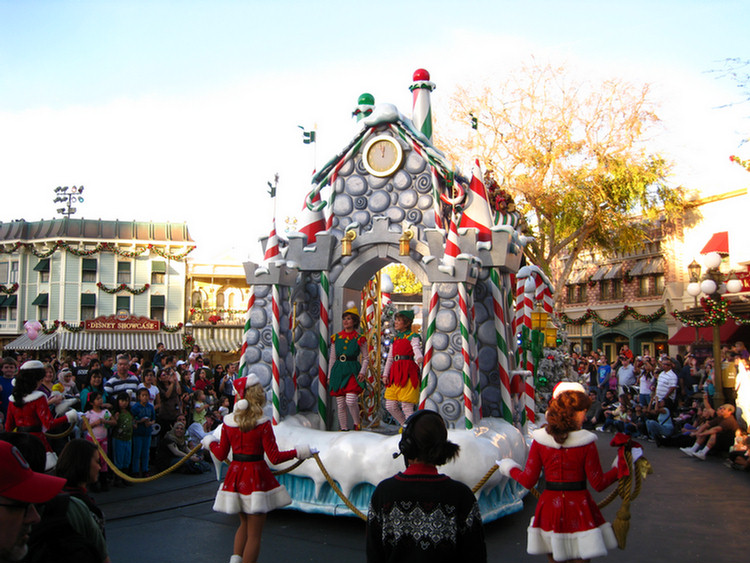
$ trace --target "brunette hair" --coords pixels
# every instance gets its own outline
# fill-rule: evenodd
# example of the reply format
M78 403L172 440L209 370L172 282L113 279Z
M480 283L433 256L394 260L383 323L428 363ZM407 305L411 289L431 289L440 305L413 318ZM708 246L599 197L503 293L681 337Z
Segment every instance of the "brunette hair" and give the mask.
M83 439L74 439L67 443L63 449L57 462L55 469L55 474L67 480L67 486L74 487L89 483L90 475L90 465L92 457L95 453L98 455L97 447L93 443Z
M459 445L448 440L447 430L443 419L439 414L432 411L423 411L426 413L413 420L410 430L416 449L414 453L416 460L436 466L443 465L457 457L460 449Z
M44 368L31 368L29 369L19 369L15 377L15 385L12 394L15 405L20 408L24 405L24 398L36 390L44 377L45 373Z
M563 444L568 436L569 432L580 429L574 415L578 412L585 411L589 408L591 401L589 397L584 393L577 391L566 391L561 393L555 398L551 399L549 405L546 415L547 424L545 426L547 433L552 436L556 443Z
M244 398L248 403L247 409L239 409L235 408L234 413L234 418L238 425L241 431L246 432L252 430L256 426L258 421L263 415L263 410L266 400L265 392L261 384L257 384L249 387L245 390Z

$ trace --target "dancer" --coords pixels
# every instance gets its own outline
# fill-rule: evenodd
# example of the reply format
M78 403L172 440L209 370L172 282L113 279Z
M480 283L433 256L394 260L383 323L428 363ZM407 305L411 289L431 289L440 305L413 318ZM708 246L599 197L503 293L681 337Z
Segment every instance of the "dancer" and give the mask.
M416 405L419 401L419 389L420 373L419 364L423 359L419 334L412 331L412 325L414 317L414 310L403 310L394 315L394 324L396 335L388 354L382 380L386 386L385 397L387 410L403 427L408 418L414 411Z
M537 504L536 511L528 530L527 549L528 554L547 554L551 562L584 562L593 557L606 555L607 550L617 546L617 541L610 523L606 522L586 487L586 479L600 492L617 480L618 470L616 466L604 473L600 464L595 434L581 428L590 401L580 383L562 382L556 386L546 414L547 425L533 432L533 440L524 471L510 458L497 462L501 473L516 480L528 490L535 485L543 468L547 483Z
M360 321L359 313L355 307L351 307L342 314L342 322L343 330L333 335L331 339L329 362L330 369L328 377L328 383L330 395L336 398L337 411L340 428L343 432L349 430L347 410L351 416L355 430L360 430L360 417L358 397L364 388L364 384L369 359L367 352L366 339L359 333L358 328Z
M72 424L78 422L79 416L75 410L70 410L62 416L53 419L45 395L37 389L45 374L44 366L41 361L31 360L24 363L18 372L14 389L11 397L5 424L6 431L10 432L15 430L32 434L38 437L44 445L47 452L47 463L46 470L52 470L57 460L57 456L52 450L44 435L45 432L59 428L68 423Z
M447 429L441 416L434 411L421 410L409 418L399 444L400 453L404 456L406 470L380 483L374 491L369 508L366 538L367 561L371 563L388 561L433 562L452 562L481 563L487 560L486 549L481 517L476 498L468 486L439 473L437 467L455 459L459 452L459 446L448 440Z
M264 461L264 451L272 463L276 464L295 458L306 459L316 452L306 445L297 447L293 450L279 451L270 421L263 414L263 407L266 401L265 393L256 375L252 374L234 381L237 397L244 397L235 404L234 412L224 416L220 442L210 433L202 439L203 448L210 448L211 453L220 460L225 460L232 449L232 460L222 486L218 492L213 507L214 511L240 515L240 524L235 535L234 550L229 563L251 563L256 561L259 555L261 535L267 512L291 504L291 499L285 487L279 484Z

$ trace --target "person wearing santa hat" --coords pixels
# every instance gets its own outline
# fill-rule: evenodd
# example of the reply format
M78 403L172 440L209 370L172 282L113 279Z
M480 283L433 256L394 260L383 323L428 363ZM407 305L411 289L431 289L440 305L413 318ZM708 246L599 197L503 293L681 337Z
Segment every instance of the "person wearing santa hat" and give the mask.
M329 371L328 380L329 394L336 398L337 411L340 428L343 432L349 430L347 411L351 415L355 430L360 430L359 395L363 390L369 361L365 337L358 331L360 320L359 311L352 305L342 315L342 322L343 330L332 336L329 357Z
M602 491L618 479L617 456L611 470L605 472L601 469L595 434L581 429L590 401L582 385L572 382L561 382L555 387L546 416L547 424L532 433L533 440L524 470L510 457L497 462L502 475L515 479L527 489L534 487L543 469L546 480L545 489L540 496L534 516L528 529L527 550L528 554L547 554L550 561L587 561L591 558L604 555L618 544L611 524L606 522L586 486L587 480L598 491Z
M411 329L414 318L414 311L407 309L396 313L394 317L394 327L396 331L392 346L389 350L382 378L383 384L387 387L385 391L386 409L399 423L403 427L413 412L419 400L420 371L419 364L423 359L420 336Z
M203 447L207 449L219 460L226 460L231 449L232 459L221 487L217 493L213 509L218 512L240 515L240 524L235 535L233 553L229 563L248 563L256 561L259 555L261 535L267 512L291 504L291 499L285 487L278 483L264 460L264 452L274 465L294 458L305 459L318 452L305 445L298 445L294 450L279 451L270 421L262 412L267 398L256 374L251 374L233 382L239 400L235 404L233 412L224 416L220 441L212 434L206 435L202 441Z
M22 365L16 376L14 389L10 399L7 416L5 423L5 430L9 432L15 431L27 432L36 436L42 441L47 452L47 470L52 469L56 462L56 457L45 437L44 433L79 421L79 415L75 410L71 410L59 417L53 418L49 409L46 397L42 392L37 390L40 382L44 378L45 372L43 363L37 360L29 360Z

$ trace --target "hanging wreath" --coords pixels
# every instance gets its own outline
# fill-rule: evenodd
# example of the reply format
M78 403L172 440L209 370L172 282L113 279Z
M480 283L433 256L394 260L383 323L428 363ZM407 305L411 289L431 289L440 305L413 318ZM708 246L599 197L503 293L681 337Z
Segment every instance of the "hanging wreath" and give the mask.
M122 291L126 291L133 295L140 295L150 288L150 284L146 283L142 288L138 289L128 287L125 283L121 284L113 288L106 287L103 283L99 282L96 284L99 289L108 294L115 294Z
M19 283L14 283L11 285L6 287L5 285L0 284L0 293L3 293L7 295L11 295L17 291L19 287Z
M740 324L750 324L750 319L744 319L737 316L729 311L729 302L720 297L717 300L704 297L699 301L704 311L704 316L700 319L692 319L683 312L673 311L672 315L683 324L690 327L708 327L719 326L725 323L728 316Z
M612 319L602 319L597 312L591 309L587 309L585 313L581 316L573 319L563 312L559 314L559 318L566 324L575 326L582 325L591 319L598 324L609 328L622 322L628 315L641 322L648 323L656 321L664 315L666 311L665 307L661 306L657 311L649 315L643 315L639 313L631 307L626 305L620 313Z
M193 336L189 334L184 334L182 338L182 342L184 350L188 350L192 349L195 344L195 341Z

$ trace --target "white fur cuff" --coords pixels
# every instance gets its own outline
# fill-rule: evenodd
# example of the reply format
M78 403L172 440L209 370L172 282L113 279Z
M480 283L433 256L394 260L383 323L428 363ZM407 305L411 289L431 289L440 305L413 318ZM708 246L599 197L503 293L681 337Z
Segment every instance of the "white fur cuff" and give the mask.
M209 447L212 442L219 442L213 434L208 434L202 438L201 442L203 449L209 450Z
M311 447L307 444L302 445L296 445L295 447L296 453L296 457L301 460L309 459L312 455Z
M66 419L67 417L69 424L73 424L77 423L79 419L79 415L77 411L73 410L70 410L65 413Z
M498 467L501 474L507 477L510 477L510 471L514 468L522 469L521 467L517 462L510 458L504 458L504 459L496 461Z

